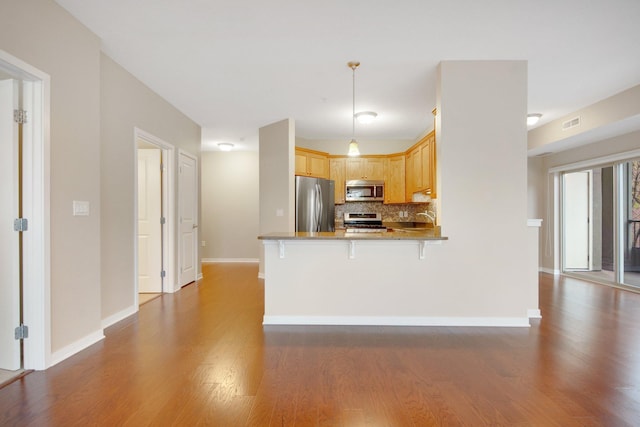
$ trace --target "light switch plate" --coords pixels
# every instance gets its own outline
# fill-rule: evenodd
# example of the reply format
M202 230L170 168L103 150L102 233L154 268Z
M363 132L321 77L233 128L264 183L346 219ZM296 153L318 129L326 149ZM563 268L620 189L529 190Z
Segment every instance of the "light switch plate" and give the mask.
M73 203L73 215L76 216L89 216L90 214L90 202L88 201L78 201L74 200Z

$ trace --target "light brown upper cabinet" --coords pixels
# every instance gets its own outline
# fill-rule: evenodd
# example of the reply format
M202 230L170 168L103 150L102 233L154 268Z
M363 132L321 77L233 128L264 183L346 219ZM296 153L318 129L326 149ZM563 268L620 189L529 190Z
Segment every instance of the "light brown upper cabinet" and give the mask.
M330 158L329 162L330 164L330 178L328 179L334 180L335 190L335 204L345 204L345 187L346 165L346 158Z
M433 198L435 198L434 173L434 158L435 138L433 133L429 133L421 146L422 181L422 190Z
M432 131L406 152L406 201L411 202L413 193L418 192L422 192L432 198L436 198L435 183L435 133Z
M296 147L295 152L295 175L308 176L320 178L329 178L329 162L326 154L312 150Z
M412 201L412 194L417 191L421 186L421 173L422 167L421 162L420 147L414 147L408 151L405 156L406 162L406 178L405 183L406 197L406 201Z
M388 204L393 203L404 203L406 199L405 194L405 154L396 154L385 157L385 198L384 202Z
M370 180L384 180L384 157L358 157L356 158L347 158L346 163L346 180L361 180L365 179Z

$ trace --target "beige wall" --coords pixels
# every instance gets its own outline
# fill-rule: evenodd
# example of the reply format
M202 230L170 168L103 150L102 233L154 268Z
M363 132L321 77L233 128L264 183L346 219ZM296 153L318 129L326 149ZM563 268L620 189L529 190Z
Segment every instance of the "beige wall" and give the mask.
M55 3L48 0L31 0L27 1L3 1L0 16L0 48L51 76L50 111L50 154L51 168L50 183L51 213L51 349L53 353L78 341L101 334L100 269L100 229L101 211L100 186L100 40ZM90 217L72 217L72 200L90 201Z
M529 157L527 164L527 213L529 219L539 219L543 218L544 212L544 192L546 184L546 175L543 169L543 158L539 157Z
M201 239L207 245L200 248L202 261L258 261L260 244L257 238L259 231L259 152L202 152L202 167L201 190L202 194Z
M134 307L135 272L134 265L134 220L134 191L136 181L134 163L135 157L134 127L138 128L174 146L175 152L174 170L177 170L179 148L199 158L201 134L199 126L153 92L107 56L101 55L101 178L102 206L101 243L102 257L101 280L102 284L101 303L102 318L106 318ZM178 281L175 276L165 282L173 288ZM178 242L177 228L173 230L174 242ZM177 250L174 261L177 270ZM174 213L177 219L177 202Z
M178 111L101 53L100 40L52 0L30 0L19 2L3 2L0 18L0 48L51 76L50 115L51 274L51 349L54 361L73 353L102 336L102 322L104 318L130 308L134 300L133 251L134 125L195 155L199 155L200 127ZM72 217L72 200L90 201L91 214L87 217Z

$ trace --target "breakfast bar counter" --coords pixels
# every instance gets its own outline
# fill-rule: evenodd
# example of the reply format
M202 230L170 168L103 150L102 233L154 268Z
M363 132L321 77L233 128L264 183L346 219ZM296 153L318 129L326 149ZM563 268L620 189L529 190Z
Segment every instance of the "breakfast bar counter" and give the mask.
M397 240L446 240L449 238L441 236L440 227L434 228L426 228L418 229L414 228L410 230L400 228L394 229L384 232L349 232L339 229L333 232L301 232L279 233L271 233L257 237L262 240L365 240L369 241L374 240L388 241Z
M442 236L439 228L418 228L414 227L383 232L299 232L266 233L260 236L264 251L264 262L261 275L264 279L264 325L379 325L402 326L512 326L529 327L529 318L540 316L537 307L537 228L532 231L528 244L536 249L530 253L531 271L522 272L526 280L514 277L513 281L504 282L502 293L486 292L485 277L495 277L495 271L475 267L471 276L467 274L472 259L492 256L495 242L487 241L485 245L471 247L466 240ZM507 297L516 292L521 304L512 304Z

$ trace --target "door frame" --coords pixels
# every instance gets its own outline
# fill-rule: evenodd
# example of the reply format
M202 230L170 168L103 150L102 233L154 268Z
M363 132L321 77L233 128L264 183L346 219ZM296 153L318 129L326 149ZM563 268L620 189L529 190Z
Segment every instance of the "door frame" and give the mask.
M134 247L133 253L134 261L134 303L137 308L139 304L138 291L138 193L137 169L138 151L138 139L155 146L161 150L161 156L164 169L162 176L162 212L165 218L165 223L163 227L163 241L162 254L164 270L166 274L162 283L162 292L174 293L178 288L176 284L175 249L175 146L135 126L133 139L134 161L134 174L136 178L133 183L134 189L134 208L133 212L134 224L134 231L133 235Z
M23 132L23 188L28 190L23 193L23 216L29 220L29 230L23 234L23 264L29 268L24 268L23 285L23 321L29 328L29 338L24 340L24 369L44 370L51 365L51 318L50 211L50 76L0 49L0 64L6 72L21 80L32 82L25 96L29 96L32 111Z

